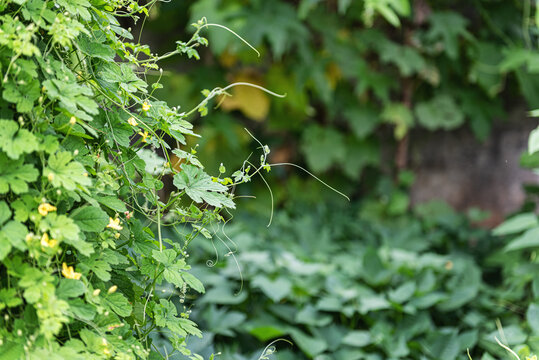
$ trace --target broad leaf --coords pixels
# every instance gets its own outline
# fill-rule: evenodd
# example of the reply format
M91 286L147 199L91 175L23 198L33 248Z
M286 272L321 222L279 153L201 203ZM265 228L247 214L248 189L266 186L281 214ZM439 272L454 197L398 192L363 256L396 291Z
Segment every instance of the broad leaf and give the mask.
M191 165L182 164L180 172L174 176L173 184L180 190L184 190L187 195L195 202L200 203L204 201L213 206L218 207L223 207L236 208L233 202L226 194L228 188L220 183L212 181L211 177L198 167Z

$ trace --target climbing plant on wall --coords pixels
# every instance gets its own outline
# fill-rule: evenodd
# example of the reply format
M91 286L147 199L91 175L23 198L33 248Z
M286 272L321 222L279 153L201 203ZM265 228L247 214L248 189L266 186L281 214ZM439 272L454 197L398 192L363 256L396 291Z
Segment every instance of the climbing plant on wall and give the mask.
M189 114L206 112L206 102L223 91L219 89L205 92L206 97L190 111L168 106L153 95L162 86L159 81L147 82L147 74L162 74L158 61L177 54L199 59L197 48L208 45L200 32L209 26L204 20L193 23L195 31L188 41L179 41L174 50L163 55L155 54L125 27L142 23L156 2L116 1L9 0L0 2L0 73L1 77L0 128L0 359L159 359L178 352L191 359L201 359L185 347L190 338L201 335L185 302L188 293L204 293L204 285L190 273L188 245L211 222L219 222L221 209L235 207L231 187L249 179L245 168L236 172L234 178L223 178L226 170L221 168L217 177L211 177L186 143L186 137L195 136ZM180 224L189 231L183 236L163 236L162 227ZM166 178L172 185L172 193L159 193ZM259 170L265 166L267 151L263 151ZM180 297L177 303L169 301L173 294ZM168 283L167 291L155 291ZM165 338L168 348L159 346Z
M200 76L186 78L181 64L163 80L171 84L174 97L194 101L199 88L209 81L251 81L288 95L284 101L273 101L261 91L238 88L222 99L212 117L199 122L210 144L218 143L240 153L242 146L251 140L240 131L246 125L256 130L258 135L272 137L275 157L284 161L293 159L305 163L309 169L321 174L344 174L348 179L357 180L366 168L379 169L388 172L395 168L406 168L409 162L408 149L415 139L413 131L449 131L467 127L481 140L485 140L494 120L505 119L506 112L524 99L531 108L539 104L537 68L533 65L536 57L529 47L536 41L536 33L528 26L536 21L536 8L534 2L393 0L375 1L278 1L242 0L218 1L199 0L190 2L162 4L154 11L172 20L148 23L160 47L170 46L166 34L183 32L186 25L201 16L231 26L261 51L261 59L233 41L231 35L213 30L209 33L210 45L205 62L189 68L189 72L198 71Z

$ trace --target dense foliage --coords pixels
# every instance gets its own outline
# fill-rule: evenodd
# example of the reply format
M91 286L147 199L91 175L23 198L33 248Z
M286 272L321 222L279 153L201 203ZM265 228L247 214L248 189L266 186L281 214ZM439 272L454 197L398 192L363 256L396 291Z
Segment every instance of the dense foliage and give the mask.
M148 72L162 73L156 62L162 58L151 52L148 46L139 44L117 19L127 24L146 16L154 1L140 5L133 1L10 0L0 2L0 71L2 80L0 110L0 359L160 359L179 351L189 359L201 359L186 348L187 338L201 335L184 300L190 291L204 292L204 285L189 272L187 246L209 221L219 221L221 208L235 208L229 187L249 177L241 170L236 172L235 181L209 177L193 151L182 150L186 135L195 135L187 118L190 113L205 110L205 100L190 112L181 112L152 96L160 82L149 84L145 79ZM163 55L185 54L197 58L196 46L208 44L198 33L208 25L201 21L194 24L196 32L188 42L180 42L176 51ZM162 226L184 223L190 230L184 237L171 240L162 236ZM172 193L158 194L167 176L173 182ZM167 354L154 344L164 337L172 347ZM156 293L156 285L172 284L170 291ZM173 293L182 300L174 304L169 299ZM219 93L217 89L206 93L208 99ZM177 163L171 166L172 152Z
M405 168L411 156L407 149L426 132L452 130L467 127L480 139L485 140L494 121L505 119L507 113L525 99L530 109L539 105L537 56L533 49L537 35L535 24L535 3L530 1L432 1L424 0L330 1L194 0L164 3L154 9L160 20L147 23L157 45L169 50L174 39L169 34L183 33L187 24L200 17L232 27L262 52L260 57L234 41L231 35L212 29L209 34L210 44L205 61L195 64L174 63L177 72L167 73L163 80L168 86L167 98L195 103L199 98L198 89L214 82L251 81L288 96L284 100L272 99L257 89L236 88L218 104L220 108L200 123L205 145L200 155L216 168L224 155L225 164L232 166L250 152L245 145L251 139L241 130L246 125L269 142L276 162L289 161L307 165L310 170L331 177L331 181L358 190L356 181L366 169L375 169L392 174L394 167Z
M358 359L418 358L447 359L463 357L468 346L474 359L503 357L504 351L494 343L494 334L525 357L538 350L537 337L539 286L536 280L537 219L534 213L537 188L530 186L530 201L517 216L496 230L494 239L470 226L465 216L456 214L440 204L426 204L407 211L409 204L407 191L393 189L386 177L369 176L380 173L390 174L393 180L410 175L399 171L408 166L410 144L429 131L453 131L467 126L481 141L487 138L492 124L523 103L531 110L539 105L536 43L538 14L535 2L491 0L466 1L390 0L371 1L197 0L161 5L153 10L171 21L148 22L157 45L167 49L172 43L166 34L183 33L186 24L201 16L232 27L261 51L262 61L222 32L211 32L207 60L191 67L181 63L163 78L171 92L163 95L193 103L200 97L197 89L211 82L251 81L288 95L284 101L273 101L261 91L237 88L215 104L219 109L197 123L206 143L199 155L215 168L224 158L229 166L248 155L249 138L241 129L246 125L271 143L275 163L297 161L360 195L369 194L371 199L346 210L318 204L323 195L318 186L289 179L286 187L274 189L275 198L284 202L288 196L305 199L309 205L277 215L268 233L259 232L257 216L247 215L227 232L237 248L224 236L214 238L217 254L210 243L195 270L210 288L195 313L225 359L256 358L265 344L279 336L293 341L294 347L279 343L279 358ZM536 144L521 161L532 169L539 166ZM218 262L225 272L205 268L204 262L215 255L229 255ZM539 136L534 134L530 143L537 144ZM234 297L244 279L243 291Z
M503 241L490 235L486 230L474 229L469 222L480 220L481 213L458 214L441 202L426 203L408 211L394 211L380 199L387 194L400 191L387 183L378 188L375 195L355 206L319 205L306 204L291 206L276 217L270 232L259 231L267 219L247 214L237 218L226 231L229 238L214 236L213 244L197 241L199 265L192 269L207 286L207 293L198 301L194 314L207 340L198 346L207 351L221 351L223 359L256 359L262 348L272 340L279 338L290 340L294 345L276 342L278 359L352 360L357 359L463 359L468 348L474 359L492 360L505 357L506 352L495 343L495 336L519 352L522 358L538 350L536 327L539 321L533 300L539 298L536 284L533 291L526 284L533 279L536 265L502 249ZM208 268L204 261L237 248L238 254L216 259L216 268Z

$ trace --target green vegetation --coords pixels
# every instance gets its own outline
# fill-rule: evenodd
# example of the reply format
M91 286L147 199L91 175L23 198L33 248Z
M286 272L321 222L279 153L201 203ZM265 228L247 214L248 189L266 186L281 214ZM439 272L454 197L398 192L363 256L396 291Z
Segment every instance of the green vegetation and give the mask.
M260 51L260 57L225 32L210 28L208 35L210 43L203 62L169 62L171 71L162 78L168 89L162 96L173 101L195 104L200 100L199 88L239 81L249 81L287 95L285 99L271 99L261 91L238 87L230 91L230 95L215 103L219 108L197 123L203 136L200 155L215 170L221 161L228 166L238 166L250 152L250 139L242 130L246 125L283 160L307 165L308 169L324 175L350 193L357 192L357 180L372 181L372 176L380 172L395 176L395 168L406 168L409 158L408 147L429 131L449 131L467 127L482 141L488 137L493 122L504 120L509 112L525 101L529 110L539 106L536 44L535 5L530 1L418 1L396 0L358 1L323 1L197 0L159 4L154 10L160 20L148 23L146 29L157 38L157 45L166 51L174 47L175 34L185 32L185 26L205 15L209 22L229 25Z
M144 18L155 1L140 5L133 1L75 1L16 0L0 2L0 66L2 81L2 99L0 103L0 297L0 359L146 359L167 358L154 343L153 337L163 337L178 352L190 359L201 359L186 348L187 338L202 335L195 323L189 319L190 310L180 302L172 304L168 293L156 293L156 286L168 282L182 299L190 292L204 293L204 286L191 272L187 263L189 242L210 222L220 221L220 209L235 207L229 188L248 176L241 169L229 184L206 173L194 154L179 149L186 137L195 135L185 113L153 97L155 90L162 86L159 82L149 83L144 80L148 72L162 72L156 62L160 59L148 46L139 44L118 20ZM199 32L209 25L202 21L194 24L196 33L169 56L184 53L198 58L195 46L208 44ZM187 223L193 232L175 242L162 236L162 227ZM157 194L166 178L172 179L174 187L167 202ZM181 167L170 167L172 153L183 162ZM205 100L191 112L204 111ZM208 99L220 92L216 90L207 94ZM263 154L259 171L265 166Z
M197 304L193 313L205 336L213 340L213 347L206 350L223 352L223 359L255 359L266 343L277 338L290 339L294 346L278 342L276 359L439 359L461 359L469 348L475 359L502 359L506 352L496 344L494 335L523 355L530 355L530 347L536 351L536 305L532 305L526 314L527 323L522 321L521 314L539 295L528 286L534 275L533 264L513 252L505 253L502 240L470 226L470 221L477 221L476 214L460 215L441 202L424 203L410 211L393 212L387 205L381 205L381 197L393 190L387 184L371 197L354 206L301 205L291 206L276 217L270 231L260 231L267 219L245 214L236 219L225 232L234 243L223 237L215 237L212 243L200 241L195 245L205 251L193 251L201 263L192 270L207 286L207 292ZM237 248L236 257L226 256L218 261L216 266L208 268L204 261Z
M478 139L485 140L494 121L524 101L530 110L539 106L537 6L530 1L320 0L202 0L177 2L121 0L2 0L0 10L0 359L235 359L314 359L318 360L461 359L489 360L511 356L533 359L539 348L539 261L535 254L539 224L535 209L539 186L527 186L529 198L520 210L492 232L474 226L485 217L477 208L461 215L440 201L410 206L409 191L415 175L407 169L409 147L416 134L470 128ZM539 170L539 130L533 131L522 165ZM326 191L316 176L324 176L338 191ZM262 198L244 203L243 192ZM352 196L350 204L339 196L339 189ZM161 55L140 42L154 42ZM283 167L296 161L295 174ZM273 182L263 176L275 168ZM240 200L245 210L232 213ZM312 171L316 179L301 176Z

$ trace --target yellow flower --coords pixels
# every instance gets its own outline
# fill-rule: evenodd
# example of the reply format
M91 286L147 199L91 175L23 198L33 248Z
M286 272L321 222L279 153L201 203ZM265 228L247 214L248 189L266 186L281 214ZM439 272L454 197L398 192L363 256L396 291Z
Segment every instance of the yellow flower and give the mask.
M65 278L79 280L82 274L80 273L75 272L72 266L70 266L68 267L65 262L62 265L62 273Z
M137 133L142 136L142 142L145 143L147 142L146 138L147 139L149 135L147 131L144 131L144 133L142 132Z
M56 207L51 205L48 203L43 203L38 206L38 211L42 216L46 216L48 213L49 212L56 211L57 209Z
M109 217L109 223L106 227L114 230L118 230L119 231L123 229L123 228L124 227L120 226L120 220L119 218L115 218L115 219Z
M75 125L77 121L76 117L72 116L70 119L69 123L72 125Z
M134 117L130 117L127 121L129 125L130 125L134 127L138 125L138 123Z
M538 360L537 356L535 355L534 355L530 357L526 357L526 360Z
M146 102L145 101L142 105L142 110L144 111L148 111L150 109L151 105Z
M117 289L117 285L115 285L111 286L108 290L108 293L111 294L115 292L116 292Z
M49 237L47 233L43 233L42 237L40 242L42 247L51 247L51 248L56 246L58 242L54 239L49 239Z
M49 181L53 181L53 180L55 176L55 174L51 172L52 173L49 173L47 177Z

